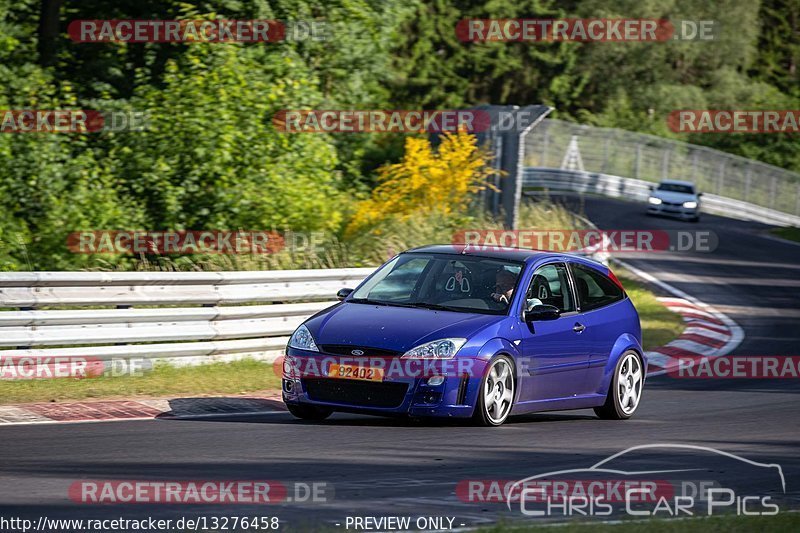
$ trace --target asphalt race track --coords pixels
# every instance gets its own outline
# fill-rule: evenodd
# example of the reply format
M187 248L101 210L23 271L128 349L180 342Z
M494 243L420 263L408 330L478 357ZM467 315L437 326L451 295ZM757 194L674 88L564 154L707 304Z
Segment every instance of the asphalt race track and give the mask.
M277 516L287 529L344 529L347 516L444 516L456 518L452 527L473 526L503 519L524 520L518 508L510 512L503 503L461 502L455 491L461 480L513 480L555 470L585 468L630 446L663 443L691 444L719 449L754 461L781 465L787 485L780 509L800 508L800 417L798 413L799 380L685 380L662 376L649 381L636 417L624 422L600 421L590 410L542 414L516 419L497 429L423 423L341 414L321 423L303 423L284 413L239 419L179 420L15 426L0 428L0 516L95 518L125 516ZM654 253L625 260L727 314L742 327L746 336L734 355L800 355L800 247L763 236L767 226L707 215L697 224L644 216L643 205L605 199L589 199L582 209L602 229L712 230L719 238L719 248L712 253ZM328 483L328 502L306 503L289 502L266 506L229 505L213 507L164 505L98 506L75 504L66 497L70 484L79 479L201 480L233 480L250 479ZM742 492L779 494L768 472L739 470L727 457L710 455L701 459L710 470L736 479ZM651 454L641 466L651 470L675 469L692 459L675 453ZM565 197L563 202L579 208L579 198Z

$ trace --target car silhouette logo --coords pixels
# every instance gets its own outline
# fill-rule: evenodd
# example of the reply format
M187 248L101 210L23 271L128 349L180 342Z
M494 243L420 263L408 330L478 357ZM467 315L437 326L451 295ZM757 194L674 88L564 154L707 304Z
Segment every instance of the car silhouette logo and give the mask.
M351 354L355 356L359 356L364 355L364 351L357 349L351 351Z

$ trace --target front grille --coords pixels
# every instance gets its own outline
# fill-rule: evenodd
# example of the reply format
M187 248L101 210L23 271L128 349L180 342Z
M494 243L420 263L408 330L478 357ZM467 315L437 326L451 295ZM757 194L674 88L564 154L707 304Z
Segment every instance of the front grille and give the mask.
M310 399L323 402L344 404L357 406L370 407L391 408L401 406L409 385L402 383L375 383L363 381L332 379L322 379L315 378L301 380Z
M353 350L359 350L364 353L360 357L396 357L403 354L399 351L355 345L335 344L324 344L319 346L320 352L337 355L344 355L354 357L352 353Z

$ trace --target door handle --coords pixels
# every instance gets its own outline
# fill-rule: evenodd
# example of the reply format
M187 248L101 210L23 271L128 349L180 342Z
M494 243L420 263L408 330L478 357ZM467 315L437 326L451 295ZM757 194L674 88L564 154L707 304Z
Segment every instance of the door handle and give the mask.
M573 328L573 331L577 333L579 333L583 332L586 328L584 325L576 322Z

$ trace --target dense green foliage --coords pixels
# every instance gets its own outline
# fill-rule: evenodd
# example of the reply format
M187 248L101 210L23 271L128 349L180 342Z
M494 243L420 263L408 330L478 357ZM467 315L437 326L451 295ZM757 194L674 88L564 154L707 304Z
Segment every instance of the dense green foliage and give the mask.
M550 104L557 109L555 117L676 137L666 126L665 115L679 108L800 109L800 0L725 0L711 3L700 0L297 0L0 0L0 109L79 109L146 111L150 117L146 131L69 134L0 134L0 269L56 269L106 266L128 268L136 258L72 254L65 245L68 232L81 230L282 229L326 232L334 240L341 235L354 211L353 198L365 196L374 184L378 166L401 157L403 135L283 134L275 131L270 119L278 109L307 108L450 108L482 104ZM453 30L461 18L565 17L573 16L717 20L722 38L712 42L624 43L461 43ZM78 44L65 36L69 20L86 19L256 18L327 21L331 40L252 44ZM686 139L800 171L800 142L791 135L701 135ZM47 32L47 11L57 13L54 32Z

